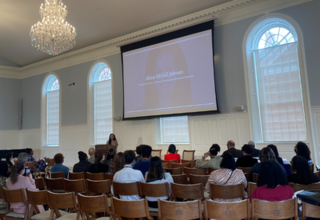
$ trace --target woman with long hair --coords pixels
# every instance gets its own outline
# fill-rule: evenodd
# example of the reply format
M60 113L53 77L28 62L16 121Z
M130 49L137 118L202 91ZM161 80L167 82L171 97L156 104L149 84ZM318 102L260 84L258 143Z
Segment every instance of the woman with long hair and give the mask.
M123 168L125 164L125 160L124 153L120 152L115 156L113 163L112 164L109 168L109 173L114 174L122 169L123 169Z
M170 183L172 183L174 182L172 177L170 173L165 172L165 171L162 166L162 162L160 158L158 157L152 157L150 161L151 161L151 165L149 170L146 174L145 180L146 178L146 183L155 184L163 183L167 182L169 185L169 192L171 195ZM158 208L158 202L157 204L158 199L165 200L169 199L167 198L169 197L146 197L146 198L148 201L149 207L156 208Z
M299 184L303 184L305 185L312 184L320 181L316 174L313 173L309 167L309 165L307 159L301 156L294 156L292 160L292 170L294 173L289 176L288 177L288 181L291 182Z
M36 187L34 179L32 177L31 173L28 174L28 176L23 176L25 172L25 168L23 163L18 163L14 165L13 165L11 169L11 172L9 180L7 182L7 188L11 190L21 189L37 190ZM19 203L12 203L10 204L10 208L16 213L25 213L27 206L27 205L21 202ZM38 205L39 211L41 212L45 211L42 205Z
M107 144L113 146L116 150L118 145L118 144L115 134L111 133L109 136L109 141L108 139Z
M284 164L283 161L284 160L280 157L279 156L278 150L276 146L272 144L271 144L266 147L271 148L275 155L277 162L282 165Z
M308 162L309 166L310 165L314 163L312 162L310 154L311 154L309 148L305 143L300 141L301 142L298 142L295 146L294 150L297 156L301 156L305 158Z
M108 172L108 165L102 163L101 161L103 157L102 153L100 152L95 152L95 160L94 164L91 165L89 172L91 173L95 173Z

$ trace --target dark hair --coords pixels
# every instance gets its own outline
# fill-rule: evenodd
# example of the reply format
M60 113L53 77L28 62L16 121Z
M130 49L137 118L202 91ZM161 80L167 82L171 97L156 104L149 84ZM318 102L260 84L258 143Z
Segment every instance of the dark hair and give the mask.
M140 145L136 147L136 154L141 155L142 153L142 145Z
M146 182L151 182L159 180L165 179L165 172L162 166L162 162L160 158L158 157L152 157L150 161L151 161L151 165L149 170L147 174Z
M170 144L168 150L169 153L175 154L176 152L176 146L174 144Z
M301 156L294 156L292 160L292 170L295 171L296 171L296 181L297 183L306 185L314 183L314 175L309 166L307 159Z
M142 157L145 158L149 158L151 155L152 150L151 146L147 145L142 145Z
M24 169L24 164L19 162L17 163L13 166L11 168L10 180L12 184L15 184L17 181L18 177L23 169Z
M272 149L267 147L263 148L262 148L259 155L259 160L262 162L270 160L275 161L276 161L276 158L274 153Z
M130 150L128 150L124 152L125 164L130 164L134 161L135 157L135 155L134 151Z
M114 159L114 158L116 155L116 151L112 148L110 148L107 155L107 159L106 157L107 160Z
M7 153L6 156L6 161L9 161L10 159L13 155L13 153L11 152L9 153Z
M247 154L252 154L252 153L254 150L252 146L253 145L245 144L244 144L241 150L243 151Z
M220 152L220 146L217 144L213 144L210 148L209 153L210 151L210 154L215 156L219 153L217 152Z
M303 142L299 141L301 142L298 142L296 146L297 150L296 152L297 156L301 156L307 159L307 160L311 160L309 147Z
M97 165L99 164L99 161L100 163L103 157L102 153L100 151L96 151L98 152L95 152L95 160L94 164Z
M236 168L237 166L233 156L229 153L225 153L222 157L223 157L222 162L221 160L220 168L231 169L232 171L236 170Z
M79 151L78 153L78 157L80 161L86 160L87 156L87 154L82 151Z
M274 153L276 158L280 157L279 156L279 154L276 146L272 144L266 146L269 148L271 148Z
M260 170L258 178L257 185L258 187L266 185L270 190L270 188L272 189L279 185L283 185L283 186L288 184L288 182L287 178L284 174L281 168L281 165L275 161L269 160L266 161L261 163Z
M114 160L111 166L110 167L110 171L114 174L123 168L125 164L125 154L121 152L119 152L114 158Z
M111 135L115 136L114 137L113 140L116 140L116 137L112 132L109 136L108 144L110 145L112 141L111 139Z
M28 152L29 156L32 150L31 148L27 148L26 151L27 154Z
M64 154L59 153L54 156L54 160L56 164L61 163L62 163L64 158L63 155Z

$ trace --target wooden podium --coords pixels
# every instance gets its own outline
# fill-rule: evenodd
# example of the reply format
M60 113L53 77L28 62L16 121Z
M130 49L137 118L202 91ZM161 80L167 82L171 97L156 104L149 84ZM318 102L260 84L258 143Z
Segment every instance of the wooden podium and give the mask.
M95 145L95 151L97 152L101 152L102 154L103 156L104 154L104 159L108 158L107 157L108 152L110 148L113 148L116 152L116 148L111 145L107 144L98 144L100 145Z

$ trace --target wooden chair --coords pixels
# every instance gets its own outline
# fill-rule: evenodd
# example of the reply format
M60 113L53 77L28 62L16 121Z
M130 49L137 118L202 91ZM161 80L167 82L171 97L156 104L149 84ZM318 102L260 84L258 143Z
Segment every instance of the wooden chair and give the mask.
M205 200L204 202L205 208L204 215L206 220L213 219L249 219L251 218L250 207L250 201L251 200L247 199L239 202L222 202L224 203Z
M212 172L218 170L213 168L208 168L208 174L210 175Z
M178 151L180 150L176 150L175 154L178 154ZM168 149L166 154L170 154L169 153Z
M50 178L65 178L65 174L62 170L62 172L52 172L54 173L50 172Z
M63 219L74 220L78 220L79 218L79 214L78 207L77 207L75 194L74 192L66 193L53 193L49 191L48 192L48 200L49 204L48 204L51 210L50 220L53 220L53 215L55 211L53 210L62 209L71 209L76 211L76 213L68 213L63 216L65 218Z
M200 175L190 174L189 176L189 180L190 184L195 184L202 183L203 186L205 187L205 186L208 181L209 175Z
M175 175L182 174L181 168L163 168L167 171L165 172L169 172L171 175Z
M25 196L25 192L24 189L10 190L3 188L4 200L7 204L6 211L4 217L5 220L13 220L22 219L27 220L29 215L29 209L26 209L25 213L23 214L16 213L11 210L10 207L10 203L23 203L26 205L28 205L28 203Z
M184 168L186 167L190 167L190 163L180 163L182 164L176 163L172 163L172 168L180 168L182 173L184 172Z
M163 163L167 164L168 169L169 168L172 168L172 163L178 163L178 160L162 160L163 164L165 164Z
M139 183L141 182L123 183L113 182L113 194L120 198L120 194L122 196L130 196L137 195L141 196L140 188Z
M320 210L319 206L313 205L302 201L302 212L301 219L305 219L306 217L311 218L315 218L319 219L320 217ZM300 220L300 217L299 218Z
M91 180L87 179L87 187L88 193L93 195L94 194L104 194L109 195L111 192L111 184L110 180Z
M257 184L252 182L248 182L248 186L247 191L249 199L250 198L252 194L257 187Z
M176 200L177 198L182 199L192 200L199 199L204 200L204 195L203 186L200 182L200 184L193 184L189 185L181 184L171 183L171 190L172 198Z
M285 219L292 218L297 219L298 215L297 203L297 199L292 199L284 201L276 202L272 202L260 200L252 199L252 219L254 220L259 218L268 219Z
M105 173L91 173L87 172L86 175L87 179L94 180L104 180L105 178Z
M247 182L250 181L248 179L248 175L250 172L252 168L253 167L238 167L236 168L242 170L246 178Z
M144 183L140 183L140 187L141 193L143 197L168 197L166 198L170 199L169 189L169 185L166 181L166 183L156 184ZM158 209L152 208L149 207L149 212L151 216L158 216Z
M66 193L67 192L84 193L86 194L87 193L87 189L85 179L76 179L70 180L64 179L64 184Z
M320 183L311 184L307 185L299 184L295 184L290 182L289 185L294 191L294 192L302 190L320 189Z
M162 167L165 168L169 168L169 163L162 163Z
M85 172L73 173L69 172L69 178L70 180L79 179L86 179L86 173Z
M79 209L81 213L82 219L81 217L82 220L87 219L87 220L92 219L97 219L95 218L91 218L91 216L93 217L91 213L100 213L105 212L110 216L112 213L109 207L107 196L104 194L105 195L93 196L87 196L79 194L77 197L78 199ZM106 219L105 216L103 219L107 220Z
M46 189L46 187L45 182L43 177L37 177L39 178L35 178L35 184L37 189L41 190Z
M110 180L111 185L113 181L114 174L105 173L105 178L106 180Z
M161 149L159 150L152 150L151 155L152 157L156 157L156 156L160 158L161 160L161 154L162 150Z
M181 160L181 163L190 163L190 168L194 168L196 164L196 160Z
M194 158L195 150L184 150L183 153L183 157L182 155L183 160L194 160Z
M47 164L47 166L52 167L55 163L54 159L52 158L53 159L47 158L45 160Z
M35 162L27 162L26 166L32 171L34 176L37 177L41 177L40 171L39 170L35 168Z
M0 207L0 219L2 219L3 220L5 215L6 209L6 207L2 207L1 209ZM0 200L3 200L4 203L4 198L3 187L0 187ZM4 204L5 206L5 203Z
M181 219L185 220L198 219L202 220L203 219L202 215L201 200L192 201L184 202L174 202L170 201L158 200L159 220L166 219Z
M253 182L257 183L259 174L257 173L253 173Z
M174 181L174 183L183 184L188 184L188 180L186 174L180 174L178 175L172 175L172 177Z
M115 218L118 217L131 218L129 219L136 218L146 218L149 220L153 220L153 216L152 218L149 213L147 200L145 199L131 201L121 200L113 197L112 200L113 214Z
M190 174L199 175L206 175L206 170L204 169L200 169L194 168L184 167L184 172L187 176L188 178Z
M241 184L233 185L218 185L211 183L210 184L210 198L227 199L231 199L240 198L244 199L245 198L244 193L244 186L241 182Z
M58 193L64 193L65 191L64 182L64 178L45 178L46 186L47 186L47 190Z

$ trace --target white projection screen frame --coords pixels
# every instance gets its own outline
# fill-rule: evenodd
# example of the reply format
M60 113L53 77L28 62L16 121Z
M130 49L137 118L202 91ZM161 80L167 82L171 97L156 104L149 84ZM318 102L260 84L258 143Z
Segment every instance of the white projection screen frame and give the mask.
M121 47L123 74L123 119L137 119L150 118L164 116L219 113L216 95L214 64L214 52L213 47L214 21L204 23L152 38Z

